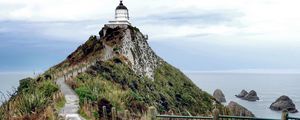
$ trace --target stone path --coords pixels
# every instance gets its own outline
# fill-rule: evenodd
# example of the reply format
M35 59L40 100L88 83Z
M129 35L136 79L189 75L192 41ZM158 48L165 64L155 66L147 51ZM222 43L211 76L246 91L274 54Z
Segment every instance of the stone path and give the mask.
M80 70L75 70L70 73L67 74L63 77L58 78L56 82L60 87L60 89L64 96L66 100L65 106L63 107L59 113L59 116L63 117L66 120L86 120L78 114L79 108L80 108L79 103L79 99L78 95L74 92L72 88L68 87L70 86L66 84L64 80L64 77L69 78L73 76L74 77L78 75L79 71ZM93 65L95 65L96 62L93 63L84 67L82 67L80 71L83 72L87 70L87 68Z
M79 98L75 92L65 83L63 77L62 77L57 80L57 83L60 87L61 92L64 94L66 100L66 104L65 105L61 110L59 114L61 116L65 119L68 120L85 120L78 114L79 108Z

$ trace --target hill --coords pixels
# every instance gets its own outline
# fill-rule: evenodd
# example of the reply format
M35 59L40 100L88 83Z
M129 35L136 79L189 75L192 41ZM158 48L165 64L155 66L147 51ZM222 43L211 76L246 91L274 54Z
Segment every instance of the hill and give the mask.
M90 101L90 104L96 104L99 110L103 105L108 106L108 112L113 105L119 111L129 110L137 115L141 115L145 113L147 107L151 106L155 106L160 113L172 113L184 115L207 115L211 114L212 109L217 106L221 108L223 105L218 104L212 96L198 88L194 83L179 70L172 66L155 54L148 44L147 41L147 37L140 32L138 28L130 26L112 28L106 25L100 32L100 40L95 36L91 36L87 42L81 46L64 61L53 68L56 69L64 69L64 67L81 63L90 63L86 61L97 61L93 66L89 67L85 73L81 74L71 81L69 83L79 96L81 105L83 105L85 100ZM95 115L101 115L101 111L91 111L99 113Z
M102 107L106 106L108 114L112 113L110 108L115 107L119 113L124 113L127 109L132 113L134 117L140 118L145 115L147 107L153 106L156 107L159 113L164 114L193 115L210 115L212 110L216 107L219 108L222 114L228 114L228 110L214 99L211 95L197 87L192 81L179 70L166 62L154 53L147 41L148 37L142 34L138 28L127 25L122 25L118 27L105 25L99 33L100 37L95 36L91 36L84 44L80 46L62 62L51 68L43 74L36 78L32 79L29 78L22 81L18 90L12 95L11 99L7 100L0 108L0 119L6 119L13 116L20 119L34 119L58 118L58 112L64 103L64 100L58 87L55 83L56 78L65 75L69 71L76 68L79 71L86 67L86 71L72 77L66 81L79 96L80 100L80 114L88 118L94 119L102 117ZM24 111L17 108L27 109Z

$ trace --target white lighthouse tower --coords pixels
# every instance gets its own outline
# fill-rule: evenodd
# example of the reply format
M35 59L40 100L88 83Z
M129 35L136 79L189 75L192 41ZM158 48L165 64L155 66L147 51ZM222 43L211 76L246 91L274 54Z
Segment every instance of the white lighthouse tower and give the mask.
M115 20L109 21L109 24L118 25L130 25L129 18L129 12L127 8L123 3L123 0L120 0L120 2L118 6L116 7L115 14Z

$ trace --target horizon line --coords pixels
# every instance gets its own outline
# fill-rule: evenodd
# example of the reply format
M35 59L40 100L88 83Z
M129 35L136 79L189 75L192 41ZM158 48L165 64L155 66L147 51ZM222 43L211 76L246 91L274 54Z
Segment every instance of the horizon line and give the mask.
M184 73L241 73L258 74L300 74L300 69L234 69L232 70L183 70Z

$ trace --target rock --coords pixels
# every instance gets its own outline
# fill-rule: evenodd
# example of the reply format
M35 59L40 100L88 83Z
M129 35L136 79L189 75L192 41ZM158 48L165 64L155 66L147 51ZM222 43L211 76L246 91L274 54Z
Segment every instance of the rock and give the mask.
M259 97L258 97L256 92L253 90L251 90L247 95L242 98L242 99L250 101L254 101L259 100Z
M279 97L276 101L271 104L270 109L276 111L288 110L289 112L294 113L298 112L298 111L295 106L295 105L291 99L287 96L283 95L284 96Z
M228 105L227 107L231 112L233 116L244 116L251 117L255 117L255 115L250 111L244 107L235 102L231 101Z
M244 97L249 93L245 90L243 90L239 93L241 94L235 95L235 96L239 98L243 98Z
M216 89L213 94L213 96L217 101L221 103L222 102L226 102L226 101L225 97L223 93L220 89Z

